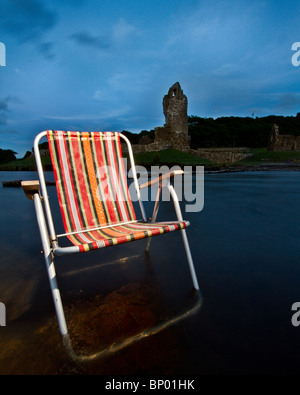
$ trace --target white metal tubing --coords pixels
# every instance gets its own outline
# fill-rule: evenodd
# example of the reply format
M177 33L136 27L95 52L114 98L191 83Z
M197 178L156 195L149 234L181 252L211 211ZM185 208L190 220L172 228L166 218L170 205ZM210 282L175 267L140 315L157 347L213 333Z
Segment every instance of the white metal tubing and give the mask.
M44 214L39 194L35 193L33 197L39 229L43 247L46 266L53 298L56 312L58 320L59 328L62 335L66 335L68 332L62 303L61 298L56 279L56 275L55 268L53 260L49 240L49 236L47 230Z
M144 221L147 221L147 219L144 208L141 198L140 189L138 183L135 165L132 149L131 144L127 137L123 135L120 132L120 137L126 142L128 149L132 173L133 175L134 183L138 199L141 212L142 216Z
M47 131L46 131L39 133L36 137L34 141L34 152L36 161L37 169L40 181L41 188L42 192L42 196L44 200L45 209L47 218L47 221L49 228L50 235L52 240L56 240L56 235L53 222L47 191L42 164L40 154L39 147L38 145L40 140L47 135Z
M156 220L159 207L160 198L160 194L162 189L161 182L159 182L159 184L156 199L153 211L151 222L155 222ZM152 237L149 237L147 241L147 243L145 251L149 253L150 245Z
M193 283L195 289L199 291L199 287L197 278L196 273L194 267L193 261L190 250L189 244L186 233L185 229L182 229L181 232L182 237L189 265ZM174 205L178 220L181 221L183 220L181 210L178 199L177 195L173 186L169 183L168 184L168 188L173 199Z
M71 254L78 253L80 252L80 250L79 246L68 246L66 247L57 247L53 249L54 254L58 256L63 256Z

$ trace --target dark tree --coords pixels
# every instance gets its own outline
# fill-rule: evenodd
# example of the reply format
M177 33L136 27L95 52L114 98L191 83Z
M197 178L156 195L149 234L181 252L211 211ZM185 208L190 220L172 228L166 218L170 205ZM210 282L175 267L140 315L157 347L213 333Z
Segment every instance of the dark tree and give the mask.
M2 164L10 162L16 160L16 156L14 155L18 154L12 150L8 149L7 149L4 150L0 148L0 164Z

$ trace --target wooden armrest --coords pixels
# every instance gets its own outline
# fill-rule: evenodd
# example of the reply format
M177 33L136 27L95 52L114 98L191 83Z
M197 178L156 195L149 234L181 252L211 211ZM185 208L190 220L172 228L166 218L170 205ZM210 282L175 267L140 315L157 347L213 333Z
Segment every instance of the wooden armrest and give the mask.
M140 185L139 188L141 189L150 186L163 180L167 178L170 178L175 176L176 175L182 174L185 172L182 170L174 170L169 172L168 172L157 177L156 178L145 183Z
M40 190L39 181L35 180L33 181L22 181L21 184L22 187L24 192L28 199L33 200L33 195L36 193L40 194L39 193Z

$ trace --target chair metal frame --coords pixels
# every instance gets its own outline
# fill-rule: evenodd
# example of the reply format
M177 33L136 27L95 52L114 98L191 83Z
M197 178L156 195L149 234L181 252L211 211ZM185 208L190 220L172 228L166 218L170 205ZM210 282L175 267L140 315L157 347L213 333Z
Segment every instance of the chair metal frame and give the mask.
M121 342L113 344L107 348L91 355L77 355L73 349L67 325L60 290L59 290L54 262L54 255L60 256L79 252L78 246L64 247L59 247L58 242L58 237L67 235L65 234L57 235L55 229L50 206L47 190L39 147L40 140L47 135L47 130L38 134L34 141L34 151L39 179L39 181L22 181L22 187L27 197L34 202L37 220L43 248L43 252L53 299L59 328L64 343L71 358L77 361L90 361L102 356L108 355L152 334L156 333L165 328L196 312L200 308L202 298L185 229L180 229L194 288L197 296L196 304L190 309L167 321L152 328L146 330ZM183 174L183 170L175 170L162 175L141 185L138 184L136 169L131 144L127 137L120 133L120 137L124 140L127 145L131 167L133 180L143 221L148 221L145 212L141 196L140 190L158 183L158 189L153 211L151 222L155 223L159 207L160 199L162 188L167 188L173 201L178 221L182 221L183 219L179 201L171 180L174 176ZM152 237L149 237L147 243L145 252L149 252L150 244Z

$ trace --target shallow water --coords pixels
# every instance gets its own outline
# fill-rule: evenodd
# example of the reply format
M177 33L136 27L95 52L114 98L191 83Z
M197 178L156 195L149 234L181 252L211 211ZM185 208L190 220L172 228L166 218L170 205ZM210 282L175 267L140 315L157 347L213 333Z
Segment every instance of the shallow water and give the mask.
M300 192L300 172L249 172L205 175L205 197L203 210L198 213L187 213L183 216L192 223L187 231L203 298L202 305L195 314L182 320L176 324L106 357L89 363L76 363L70 360L63 346L56 322L53 304L44 263L33 204L27 199L20 188L0 188L1 212L0 301L6 305L6 326L0 326L0 374L209 374L298 373L300 368L300 328L292 325L292 304L300 300L300 242L300 214L298 209ZM191 281L179 232L152 239L149 257L144 252L145 240L85 254L56 259L57 274L72 338L78 350L83 352L104 346L175 316L191 308L193 300ZM0 172L0 181L12 179L36 179L35 172ZM174 214L165 201L160 207L161 220ZM151 216L152 204L146 203L147 214ZM49 187L50 198L54 196L55 188ZM59 218L57 207L53 207L55 218ZM53 174L48 172L46 179L51 181Z

